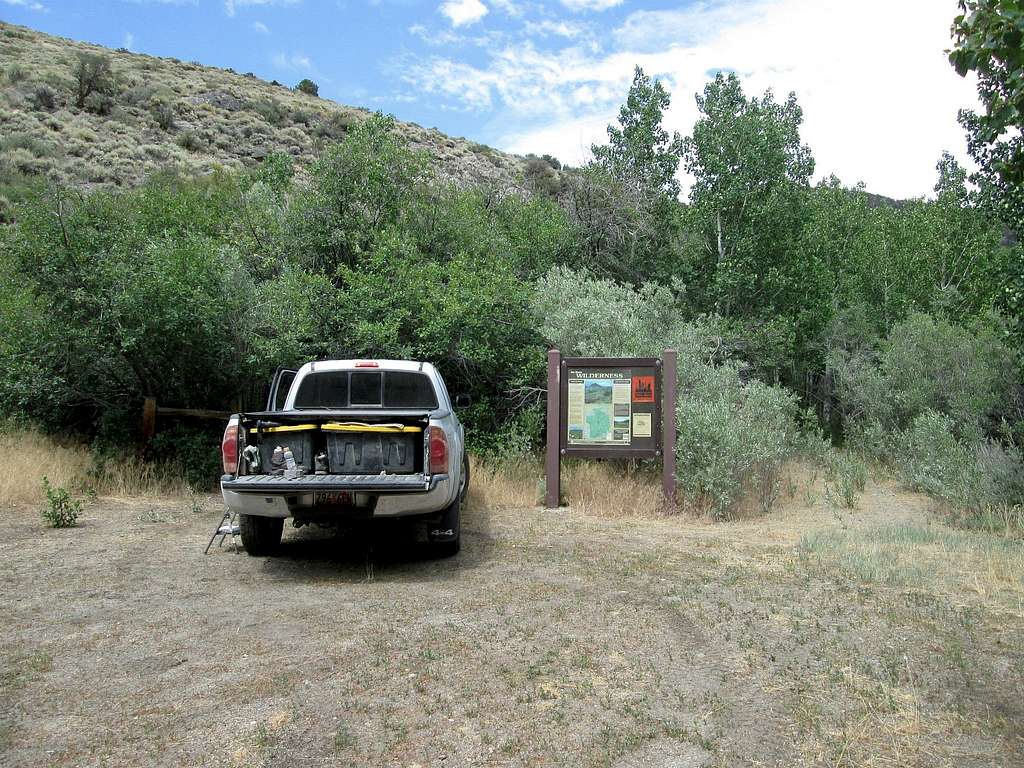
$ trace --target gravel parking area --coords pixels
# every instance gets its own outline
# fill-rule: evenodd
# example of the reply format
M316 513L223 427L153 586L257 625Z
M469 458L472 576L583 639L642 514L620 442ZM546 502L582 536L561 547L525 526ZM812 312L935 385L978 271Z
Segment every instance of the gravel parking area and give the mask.
M712 525L683 518L601 519L568 510L472 509L465 515L463 552L451 560L430 560L421 546L390 527L367 533L287 528L281 556L256 559L224 547L201 553L221 511L216 499L101 499L89 505L76 529L44 529L35 508L6 510L0 520L0 764L23 766L327 766L790 766L799 765L1024 766L1024 569L1020 542L946 528L928 513L924 499L872 484L856 511L843 513L793 498L768 518Z

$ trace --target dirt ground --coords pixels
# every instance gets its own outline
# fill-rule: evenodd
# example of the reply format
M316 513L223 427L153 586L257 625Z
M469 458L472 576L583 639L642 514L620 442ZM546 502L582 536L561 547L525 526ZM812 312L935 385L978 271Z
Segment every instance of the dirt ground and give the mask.
M386 528L370 536L286 527L282 555L258 560L224 547L201 553L221 511L216 499L100 500L87 506L78 528L44 529L35 507L0 512L0 764L7 766L654 766L1024 766L1024 558L1020 541L948 528L928 511L925 499L870 484L856 510L836 510L812 494L794 495L769 517L714 525L679 517L636 519L589 517L573 510L473 509L465 514L463 551L452 560L430 560L420 546Z

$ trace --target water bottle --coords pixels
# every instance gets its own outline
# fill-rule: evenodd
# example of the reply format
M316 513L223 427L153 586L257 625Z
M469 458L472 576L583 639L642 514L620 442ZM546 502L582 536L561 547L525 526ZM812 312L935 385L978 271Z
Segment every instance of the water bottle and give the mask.
M287 470L294 471L297 467L291 447L285 447L283 451L283 456L285 464Z

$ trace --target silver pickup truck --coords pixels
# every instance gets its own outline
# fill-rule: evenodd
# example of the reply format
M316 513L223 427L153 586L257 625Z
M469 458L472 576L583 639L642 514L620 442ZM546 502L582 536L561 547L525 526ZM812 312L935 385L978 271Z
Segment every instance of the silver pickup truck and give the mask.
M229 420L222 441L223 476L220 483L225 504L238 513L242 542L249 555L273 554L280 544L284 519L291 517L295 526L313 523L331 525L370 519L407 518L426 522L428 540L439 556L453 556L460 548L460 511L468 490L469 466L464 443L464 432L441 376L430 363L388 360L310 362L295 370L279 370L273 380L265 411L235 414ZM466 396L460 396L458 405L469 404Z

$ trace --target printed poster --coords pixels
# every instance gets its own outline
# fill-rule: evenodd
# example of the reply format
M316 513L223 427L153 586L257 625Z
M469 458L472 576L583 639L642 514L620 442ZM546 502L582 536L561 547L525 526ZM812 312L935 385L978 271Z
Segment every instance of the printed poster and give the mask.
M651 375L632 376L632 402L639 403L653 403L655 400L654 390L655 384L655 376Z
M631 436L631 409L632 381L627 372L585 371L571 371L567 384L568 398L567 408L568 444L579 446L596 445L629 446Z

